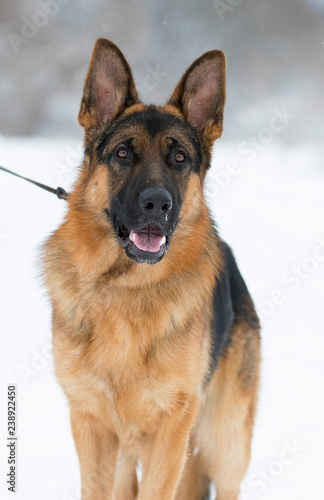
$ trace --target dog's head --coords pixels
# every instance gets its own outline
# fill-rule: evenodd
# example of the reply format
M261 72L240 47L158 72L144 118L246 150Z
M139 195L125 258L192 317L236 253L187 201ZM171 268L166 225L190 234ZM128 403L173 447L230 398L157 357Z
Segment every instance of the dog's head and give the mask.
M215 139L221 136L225 95L225 57L223 52L216 50L208 52L195 61L186 72L165 107L147 106L140 102L129 65L119 49L107 39L98 39L95 45L85 84L78 121L85 129L85 160L82 184L88 186L88 192L84 196L84 203L89 206L101 224L108 224L118 244L128 257L139 263L158 263L173 244L171 237L180 223L190 219L197 220L202 201L202 183L210 162L211 148Z

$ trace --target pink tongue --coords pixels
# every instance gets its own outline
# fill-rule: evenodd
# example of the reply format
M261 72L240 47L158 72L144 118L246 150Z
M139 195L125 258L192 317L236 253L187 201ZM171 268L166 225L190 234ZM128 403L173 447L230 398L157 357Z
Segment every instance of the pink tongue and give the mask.
M130 237L136 247L143 251L156 252L160 249L163 236L162 232L157 231L148 227L143 230L139 230L138 232L131 230Z

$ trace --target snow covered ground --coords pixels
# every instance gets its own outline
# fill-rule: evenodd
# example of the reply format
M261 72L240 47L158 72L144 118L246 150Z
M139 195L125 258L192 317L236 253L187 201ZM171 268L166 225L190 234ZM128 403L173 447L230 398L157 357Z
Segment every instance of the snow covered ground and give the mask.
M255 429L251 464L242 488L242 500L302 500L321 497L324 456L324 410L323 393L324 371L324 330L323 325L324 287L324 168L321 151L314 146L283 147L274 140L248 154L239 153L239 145L219 141L215 148L213 171L208 177L207 190L210 205L223 237L231 244L262 319L262 346L263 358L260 400ZM51 355L50 308L38 275L38 249L50 232L59 225L67 205L52 195L0 171L0 324L1 338L0 371L0 498L5 499L13 498L13 494L7 491L6 402L7 384L17 384L18 412L18 487L15 500L79 500L79 478L78 463L70 430L68 405L54 376ZM80 161L80 145L73 140L7 139L0 137L0 164L46 184L68 188Z

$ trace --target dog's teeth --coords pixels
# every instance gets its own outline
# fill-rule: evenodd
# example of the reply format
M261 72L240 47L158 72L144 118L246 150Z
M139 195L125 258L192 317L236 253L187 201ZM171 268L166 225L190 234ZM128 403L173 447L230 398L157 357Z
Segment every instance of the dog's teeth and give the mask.
M161 246L166 243L166 236L164 235L161 239L161 241L160 246Z
M135 242L135 233L132 229L129 235L129 239L134 242Z

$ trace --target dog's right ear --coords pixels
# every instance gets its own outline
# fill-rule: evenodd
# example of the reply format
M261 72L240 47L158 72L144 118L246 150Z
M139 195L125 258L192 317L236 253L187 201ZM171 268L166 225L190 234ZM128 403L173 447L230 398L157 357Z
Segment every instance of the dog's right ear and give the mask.
M115 118L127 107L138 102L140 103L130 68L125 58L117 46L108 40L100 37L96 42L92 54L90 66L87 75L84 87L84 92L78 119L79 123L83 126L86 132L99 128L102 124L111 122Z
M199 136L205 140L211 146L215 140L222 135L223 125L223 113L225 102L226 88L225 90L226 70L226 61L225 54L219 50L212 50L204 54L193 63L185 73L170 98L169 103L178 108L183 114L185 118L197 132Z

